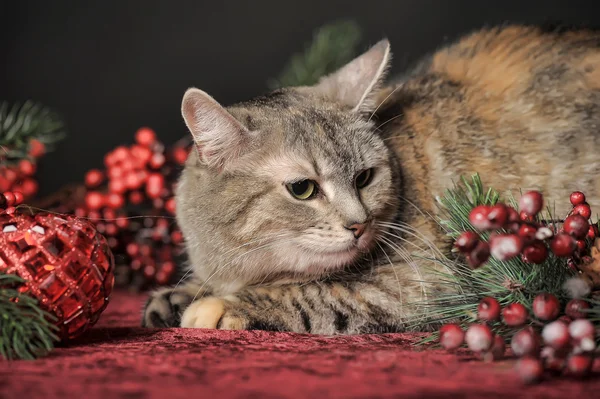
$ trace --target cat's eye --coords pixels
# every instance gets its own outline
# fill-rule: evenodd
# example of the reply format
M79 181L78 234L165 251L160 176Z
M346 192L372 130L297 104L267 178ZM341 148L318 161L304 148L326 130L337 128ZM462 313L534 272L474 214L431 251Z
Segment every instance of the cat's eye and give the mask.
M316 182L306 179L294 183L290 183L286 184L288 191L297 199L302 200L306 200L312 198L316 195L318 190Z
M373 169L366 169L356 176L355 183L357 188L360 189L365 187L371 182L373 175Z

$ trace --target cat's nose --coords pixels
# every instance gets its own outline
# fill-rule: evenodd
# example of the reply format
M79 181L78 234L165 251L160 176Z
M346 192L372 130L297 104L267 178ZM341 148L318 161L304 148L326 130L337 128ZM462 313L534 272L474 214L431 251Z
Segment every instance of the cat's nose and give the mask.
M345 226L345 228L353 232L354 237L357 239L361 237L364 232L366 228L366 223L353 223L348 226Z

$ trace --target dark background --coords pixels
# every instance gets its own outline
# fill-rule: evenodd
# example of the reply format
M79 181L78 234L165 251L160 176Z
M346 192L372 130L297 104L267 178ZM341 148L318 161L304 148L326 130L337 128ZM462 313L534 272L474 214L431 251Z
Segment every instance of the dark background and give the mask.
M363 48L385 36L391 40L396 72L446 41L484 25L507 22L540 23L551 21L598 26L600 22L600 1L497 1L368 0L240 1L198 0L176 1L47 1L0 1L0 100L12 101L34 99L52 107L61 113L67 123L69 136L56 151L44 158L38 175L42 193L48 193L69 182L81 181L86 170L102 166L103 154L121 143L130 143L136 128L146 125L153 127L165 143L171 143L186 134L179 110L182 94L188 86L199 86L225 105L265 92L267 80L278 75L291 54L302 49L317 27L338 19L354 19L364 29Z

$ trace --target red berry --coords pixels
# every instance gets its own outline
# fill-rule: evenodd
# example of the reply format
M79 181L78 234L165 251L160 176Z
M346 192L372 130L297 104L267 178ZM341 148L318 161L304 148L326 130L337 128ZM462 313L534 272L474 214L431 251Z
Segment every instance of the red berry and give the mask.
M500 319L500 315L501 309L499 302L495 298L489 297L484 297L480 302L478 306L478 319L485 321L496 321Z
M163 270L162 269L158 271L155 276L155 281L160 285L167 285L170 280L171 275Z
M143 194L141 192L137 191L134 191L129 194L129 200L133 205L137 205L143 202L144 198Z
M447 350L453 350L459 348L464 342L465 334L461 327L456 324L446 324L440 328L439 333L439 341L442 347Z
M116 225L112 223L108 223L105 227L105 234L109 236L114 236L118 233L118 229Z
M465 253L472 251L477 245L479 241L479 237L476 233L471 231L468 231L463 233L456 239L455 244L456 247L460 252Z
M93 191L91 191L86 194L85 199L85 203L88 209L95 211L100 209L104 206L105 202L105 198L104 197L101 193Z
M566 218L563 227L565 232L573 236L578 239L584 238L587 234L590 226L586 218L578 214L574 214Z
M570 356L567 360L566 368L567 368L569 374L578 377L583 377L588 375L592 369L593 363L593 357L587 354L575 354Z
M110 180L108 187L110 192L118 194L122 194L126 192L127 188L123 179L113 179L115 180Z
M539 228L538 229L535 235L535 238L542 241L547 239L553 237L554 234L553 229L544 226Z
M45 145L41 142L35 139L32 139L29 143L29 155L35 158L38 158L45 154L46 150L46 149Z
M554 321L544 326L542 333L542 337L545 344L557 350L564 348L569 344L570 340L568 326L564 323L560 321Z
M503 358L505 354L506 347L506 343L504 338L503 337L499 335L495 335L492 347L489 352L490 352L494 360L498 360Z
M175 244L179 244L183 242L183 235L181 231L177 230L176 230L171 233L171 241Z
M150 159L149 163L150 167L154 169L158 169L162 167L164 165L165 161L165 156L161 153L154 153Z
M19 170L23 175L27 176L31 176L35 174L36 169L36 165L30 161L26 159L24 159L19 162L18 166Z
M100 221L101 220L101 216L100 212L96 211L89 211L87 215L88 218L91 222L96 223Z
M520 227L518 231L518 235L524 239L529 240L533 240L535 237L537 231L537 227L527 223L523 223Z
M517 373L523 382L527 384L538 382L543 376L544 368L541 360L531 357L525 357L518 360L516 365L516 369Z
M529 328L524 328L513 335L511 342L511 348L515 356L520 357L537 355L540 350L540 339L533 329Z
M586 250L587 246L586 242L583 240L576 240L576 243L577 249L580 253Z
M116 218L115 222L117 226L121 229L126 229L129 225L129 220L128 218L123 216L120 216Z
M472 324L468 329L465 335L465 340L470 350L476 353L484 352L488 350L492 347L493 341L493 334L491 329L488 325L482 324Z
M124 170L121 163L109 167L108 172L108 176L110 180L113 180L118 179L123 177L125 171Z
M521 198L519 202L519 208L529 216L534 216L538 214L541 210L543 206L543 198L542 194L538 191L531 191L524 194Z
M139 253L139 245L136 243L129 243L126 247L126 251L128 255L132 257L136 257Z
M8 168L3 170L4 174L4 176L10 183L14 183L17 180L18 176L16 172L12 168Z
M131 154L138 160L139 160L142 165L144 165L150 160L152 156L152 152L149 148L141 146L136 145L131 148Z
M3 193L4 197L6 201L6 205L7 207L11 207L14 205L15 205L16 200L15 196L12 192L8 191Z
M81 218L86 216L87 214L87 210L83 207L77 207L74 212L75 216Z
M481 230L485 230L492 229L493 225L488 218L488 216L491 210L490 206L483 205L479 205L471 210L469 215L469 219L471 223L476 229Z
M145 277L149 279L152 279L154 276L156 272L156 268L155 266L151 264L148 264L144 267L143 272Z
M133 190L138 189L140 188L143 182L135 171L131 171L125 176L124 180L125 186L129 189Z
M127 160L130 155L130 153L127 147L123 146L118 146L120 147L115 148L112 153L115 161L117 162Z
M173 151L172 155L175 162L181 165L183 165L186 161L188 157L189 151L182 147L176 147Z
M583 193L579 191L576 191L570 194L570 201L573 206L578 206L576 205L584 204L586 200L584 193Z
M589 320L585 319L577 319L569 324L569 333L574 342L579 350L587 352L595 350L595 327Z
M573 299L568 302L565 308L565 314L573 319L582 319L587 318L588 313L585 311L590 308L589 302L579 299Z
M504 323L509 326L513 327L517 327L521 326L525 324L529 315L528 311L522 304L518 303L513 303L506 306L502 311L502 315Z
M111 208L114 209L118 209L123 207L125 202L125 201L122 195L117 193L111 193L107 195L106 200L106 205Z
M591 224L588 231L587 236L589 239L593 240L600 235L599 232L598 226L595 224Z
M507 206L503 204L499 203L491 207L488 214L488 219L494 229L498 229L503 227L508 221L508 215L509 217Z
M156 139L156 135L154 131L150 128L146 127L139 128L135 135L135 139L137 143L145 147L149 147L155 143Z
M104 175L103 174L100 170L96 169L91 169L93 170L88 171L85 176L85 185L89 188L94 188L101 184L104 179Z
M24 199L24 194L19 191L13 191L13 194L15 198L15 205L18 205L23 203Z
M521 220L518 211L513 208L509 206L507 206L508 218L508 222L511 223L517 223Z
M586 220L590 218L591 216L591 209L589 205L587 204L582 204L575 206L572 211L572 214L576 215L580 215L586 219Z
M534 299L532 309L533 307L533 312L536 317L541 320L548 321L555 320L559 315L561 306L559 301L556 296L548 293L544 293L537 295Z
M145 257L150 257L152 253L152 247L149 245L148 245L145 244L140 246L140 254Z
M577 247L575 239L569 235L564 233L558 233L553 239L551 243L551 249L553 253L557 256L562 257L568 257L572 255L575 251Z
M496 259L501 261L505 261L510 259L518 255L521 251L523 247L523 241L518 235L512 234L500 234L502 235L497 235L491 238L489 243L491 255Z
M467 256L467 261L472 268L477 268L484 264L489 259L490 253L490 248L487 242L479 241L477 245L474 250L470 252Z
M520 220L526 222L532 222L534 221L534 217L529 215L524 211L520 211L519 216Z
M164 206L166 211L172 214L175 214L176 210L176 203L174 198L171 198L166 201L165 206Z
M164 176L158 173L153 173L149 175L146 185L146 193L148 197L152 199L159 198L164 188Z
M37 181L31 178L28 178L23 180L20 187L20 191L24 194L25 197L29 198L33 196L37 193L39 187Z
M541 264L547 259L548 255L548 250L545 244L542 241L536 240L530 244L525 247L522 252L522 258L524 262L536 264Z

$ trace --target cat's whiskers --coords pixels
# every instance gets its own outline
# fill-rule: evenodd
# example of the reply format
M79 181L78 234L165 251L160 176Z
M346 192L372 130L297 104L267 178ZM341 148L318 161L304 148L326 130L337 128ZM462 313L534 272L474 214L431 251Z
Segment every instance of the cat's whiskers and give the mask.
M387 95L377 106L371 114L368 119L368 122L370 122L372 118L383 104L402 86L400 85L399 85Z
M422 242L431 250L432 254L435 254L441 257L445 257L444 253L433 243L431 239L410 225L402 222L378 222L377 224L382 227L398 231L406 234ZM422 248L412 242L401 237L395 237L402 240L403 240L407 243L416 247L422 250L424 249Z
M403 297L401 285L398 275L394 267L394 265L390 258L384 249L379 242L376 242L377 246L379 247L386 258L387 259L394 274L398 285L398 290L400 306L402 309L403 301ZM384 237L376 237L380 239Z

